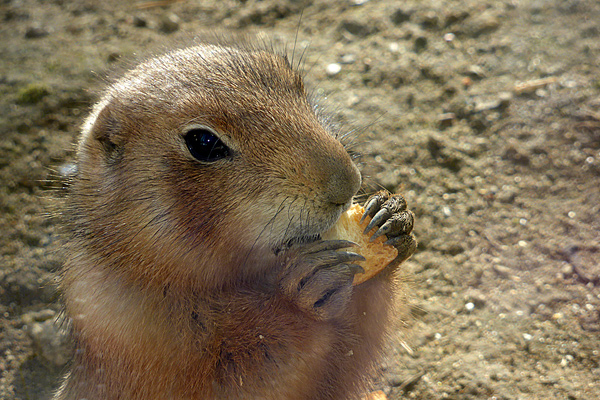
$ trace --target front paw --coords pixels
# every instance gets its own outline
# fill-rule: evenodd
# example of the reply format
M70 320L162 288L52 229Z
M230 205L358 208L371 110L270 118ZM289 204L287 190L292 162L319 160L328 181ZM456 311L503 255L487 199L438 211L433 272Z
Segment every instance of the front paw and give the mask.
M390 267L394 268L407 259L416 251L417 241L412 233L414 222L414 215L411 211L407 209L407 204L404 198L399 194L392 195L387 191L380 191L370 197L365 203L365 212L361 220L361 223L367 216L373 217L363 232L366 234L377 228L371 237L371 241L384 234L388 240L384 243L394 246L398 251L398 256L390 263Z
M352 284L355 273L364 272L356 262L363 261L364 257L354 252L341 250L353 246L352 242L341 240L329 240L325 241L318 241L293 247L282 254L284 267L279 277L279 284L280 290L300 307L312 313L317 317L323 319L335 318L346 308L352 293Z

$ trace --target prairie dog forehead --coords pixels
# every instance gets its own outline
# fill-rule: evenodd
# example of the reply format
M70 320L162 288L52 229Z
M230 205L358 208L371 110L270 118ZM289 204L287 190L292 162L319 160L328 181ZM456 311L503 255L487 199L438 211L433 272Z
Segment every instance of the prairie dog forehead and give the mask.
M196 116L227 114L221 117L236 119L246 113L260 112L266 108L288 110L296 108L301 104L306 111L308 105L307 96L301 76L297 71L293 70L286 57L261 49L249 47L223 47L215 45L200 45L174 51L143 62L131 70L107 88L99 104L108 106L118 101L116 108L127 111L126 114L134 118L138 115L151 120L153 117L164 118L169 115L192 119ZM97 114L103 106L97 105L93 114Z
M113 91L129 93L136 90L142 96L168 101L183 95L211 95L227 98L263 98L269 96L299 94L306 95L300 74L292 69L286 57L263 50L249 48L223 47L212 45L200 45L175 51L144 62L129 72L112 87Z
M201 45L170 52L140 64L107 89L103 98L97 105L84 127L84 138L101 110L106 107L112 110L111 115L131 122L131 126L143 127L146 132L151 124L157 131L166 129L183 131L192 124L205 124L226 135L231 134L240 139L244 138L246 132L258 134L273 131L279 132L289 140L297 136L293 133L307 130L307 122L314 130L319 124L309 103L300 73L294 71L285 57L265 50L253 48L222 47L215 45Z

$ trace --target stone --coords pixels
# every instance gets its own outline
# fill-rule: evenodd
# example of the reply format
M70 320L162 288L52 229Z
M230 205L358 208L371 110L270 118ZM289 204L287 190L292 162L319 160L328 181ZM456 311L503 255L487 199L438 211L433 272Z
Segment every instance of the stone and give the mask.
M397 10L393 12L390 18L392 22L396 25L400 25L405 22L409 21L413 12L410 10L397 9Z
M52 318L41 322L33 322L28 325L28 333L32 340L34 349L38 355L45 361L53 366L60 367L65 366L71 357L71 344L67 335L60 329L59 324L56 319Z
M160 20L159 26L159 30L164 33L172 33L180 29L180 20L177 15L173 13L169 13L162 16Z

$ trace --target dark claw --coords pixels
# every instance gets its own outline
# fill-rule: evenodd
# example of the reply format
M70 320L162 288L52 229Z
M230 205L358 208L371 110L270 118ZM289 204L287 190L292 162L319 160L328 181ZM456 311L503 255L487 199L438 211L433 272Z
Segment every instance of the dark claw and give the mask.
M303 253L307 254L311 254L330 250L333 251L349 247L355 247L359 245L351 241L345 240L325 240L323 241L318 241L311 244L306 247Z
M355 275L358 273L365 273L364 268L357 264L349 264L347 266L352 274Z
M388 234L391 230L392 227L391 220L388 220L370 237L369 242L373 242L374 240L380 236L384 235L388 235Z
M341 252L333 250L330 250L317 255L312 255L311 258L316 258L315 265L321 266L321 268L339 264L345 264L349 262L363 261L367 260L363 256L357 253L351 252Z
M390 217L370 239L370 242L374 240L378 237L382 235L391 236L397 236L401 234L405 234L411 232L413 227L414 221L414 214L410 211L403 211Z
M393 261L399 263L409 258L416 250L417 246L417 242L412 234L406 234L404 235L396 236L389 239L384 243L395 247L398 251L398 257Z
M365 257L360 254L351 252L345 252L339 254L343 254L338 258L340 263L348 262L353 261L365 261L366 259Z
M400 195L395 195L390 197L381 205L381 209L377 212L364 231L365 235L367 233L376 226L381 226L387 220L393 217L393 216L406 210L407 204L404 198Z
M378 226L386 220L389 219L392 214L390 210L386 208L382 208L372 219L369 223L365 229L363 233L366 234L372 230L375 226Z
M381 208L384 203L389 199L390 193L386 191L380 191L370 197L365 204L364 209L365 207L365 212L361 218L360 223L362 223L367 216L373 217Z

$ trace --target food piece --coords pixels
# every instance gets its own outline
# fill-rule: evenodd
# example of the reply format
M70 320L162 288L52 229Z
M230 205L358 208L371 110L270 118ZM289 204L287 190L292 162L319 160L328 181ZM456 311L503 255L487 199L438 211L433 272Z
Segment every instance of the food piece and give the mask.
M342 214L337 223L329 230L321 235L323 240L327 240L342 239L351 241L359 245L355 251L367 259L358 263L366 272L356 274L354 278L353 285L357 285L370 279L382 270L392 261L397 257L398 253L397 249L389 245L383 244L388 238L384 235L380 236L372 242L369 241L372 234L376 231L377 227L366 234L362 234L372 217L366 217L362 224L359 222L364 212L364 208L358 204L354 204L349 210Z

